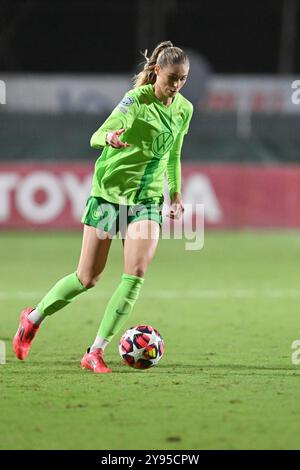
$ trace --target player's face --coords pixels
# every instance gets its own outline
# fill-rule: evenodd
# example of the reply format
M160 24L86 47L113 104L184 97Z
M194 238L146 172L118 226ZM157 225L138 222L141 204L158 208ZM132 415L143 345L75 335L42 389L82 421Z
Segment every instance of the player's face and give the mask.
M178 91L182 88L186 81L188 76L189 70L189 65L186 64L168 65L163 68L161 68L156 64L154 69L157 76L156 82L156 86L165 97L171 98L175 96Z

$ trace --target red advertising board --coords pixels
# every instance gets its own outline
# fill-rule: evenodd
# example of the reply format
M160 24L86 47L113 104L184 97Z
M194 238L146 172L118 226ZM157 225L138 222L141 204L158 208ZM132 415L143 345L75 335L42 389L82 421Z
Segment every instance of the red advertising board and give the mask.
M300 226L300 166L258 165L212 165L184 164L182 170L182 191L185 204L191 209L186 211L193 215L197 204L204 204L205 224L206 228L285 227L295 228ZM0 228L5 229L72 229L80 227L80 219L90 190L93 165L85 163L51 164L0 164Z

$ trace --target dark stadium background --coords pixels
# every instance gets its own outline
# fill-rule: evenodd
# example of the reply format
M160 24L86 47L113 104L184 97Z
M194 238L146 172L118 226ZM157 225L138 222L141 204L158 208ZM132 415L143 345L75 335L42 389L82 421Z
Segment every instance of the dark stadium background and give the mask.
M300 73L300 55L296 53L300 46L300 14L298 10L293 32L293 20L286 27L283 23L284 5L290 10L297 9L297 1L269 0L231 0L227 1L195 0L133 0L129 1L119 0L112 1L78 0L43 2L31 0L2 0L0 22L1 39L0 46L0 70L15 72L74 72L95 73L132 71L136 62L138 50L145 48L150 49L164 38L171 38L174 44L179 44L183 47L191 47L205 56L216 73ZM284 68L280 62L280 48L286 39L282 37L282 27L287 28L286 33L293 36L292 41L293 51L291 64Z

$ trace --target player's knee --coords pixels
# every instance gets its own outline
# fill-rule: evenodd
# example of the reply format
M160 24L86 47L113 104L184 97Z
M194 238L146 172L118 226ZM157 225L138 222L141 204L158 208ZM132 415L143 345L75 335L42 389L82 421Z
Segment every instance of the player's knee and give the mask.
M94 288L97 283L100 277L100 273L99 275L91 275L85 274L87 275L81 274L83 275L78 274L78 277L82 285L87 289Z
M132 268L130 270L130 274L138 277L142 277L143 278L145 276L146 270L144 266L140 265L135 265L137 266L132 266Z

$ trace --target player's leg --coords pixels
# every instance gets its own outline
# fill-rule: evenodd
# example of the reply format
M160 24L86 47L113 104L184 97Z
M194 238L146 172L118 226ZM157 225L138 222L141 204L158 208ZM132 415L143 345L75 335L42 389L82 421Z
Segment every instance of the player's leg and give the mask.
M111 239L107 236L104 238L99 238L96 227L84 225L82 244L80 257L77 270L58 281L40 302L36 308L42 318L51 315L66 306L78 295L94 287L104 269L111 243ZM31 319L31 314L28 318Z
M160 226L155 220L140 220L129 224L124 241L124 272L128 275L144 278L146 272L155 254L159 239L160 231Z
M124 242L124 272L120 283L116 290L113 294L107 306L94 344L91 349L97 347L98 340L98 348L104 349L114 336L121 328L130 314L137 299L144 281L144 276L156 250L159 238L159 225L156 221L150 220L142 220L128 224Z
M105 267L108 255L112 240L105 232L101 231L101 238L100 235L100 229L95 229L94 227L85 225L84 228L84 234L80 257L76 272L78 278L83 286L87 289L94 287Z
M14 349L16 354L19 359L25 359L29 352L32 341L38 330L41 322L46 316L51 315L69 304L75 297L93 287L96 283L105 266L111 242L111 238L107 237L98 238L97 229L91 226L84 225L83 239L81 253L77 271L72 273L58 281L39 303L36 309L29 308L22 310L19 327L14 339Z

